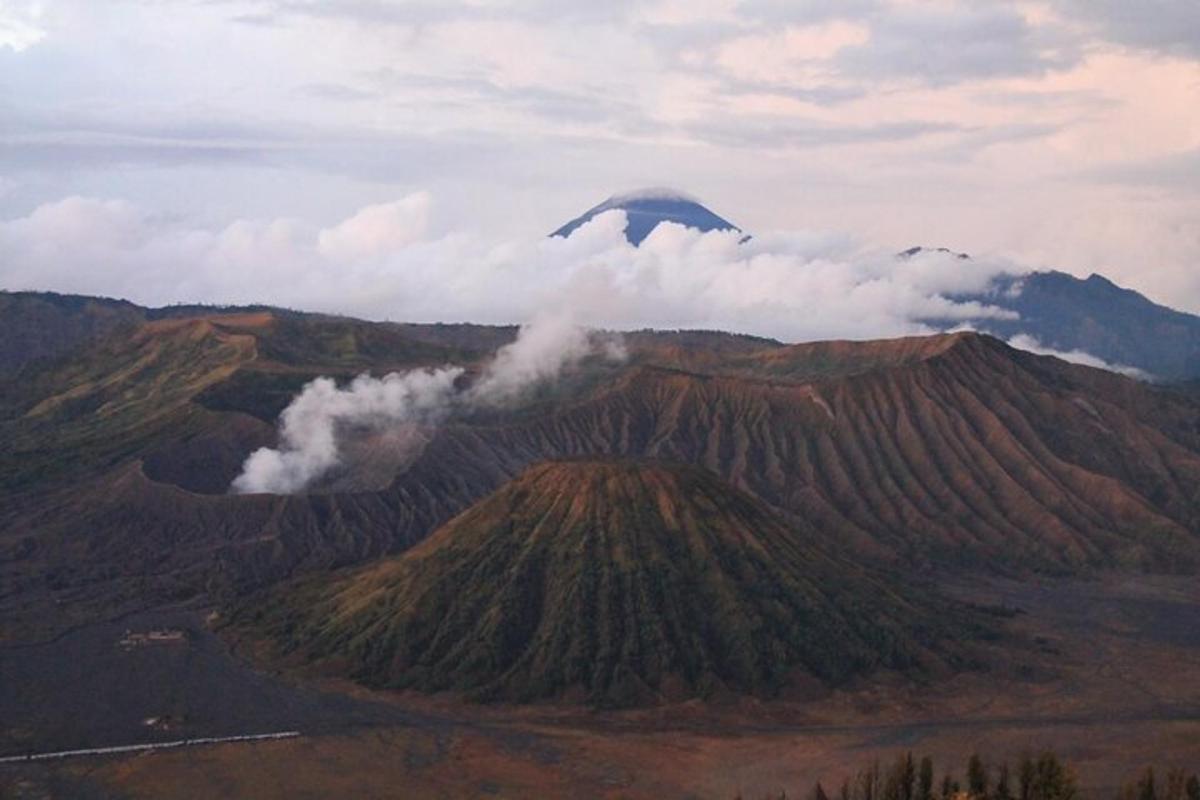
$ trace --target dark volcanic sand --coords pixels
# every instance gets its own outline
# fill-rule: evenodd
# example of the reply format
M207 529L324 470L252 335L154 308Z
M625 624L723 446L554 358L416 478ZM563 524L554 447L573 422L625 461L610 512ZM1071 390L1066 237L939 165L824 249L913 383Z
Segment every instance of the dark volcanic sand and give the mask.
M198 610L157 611L78 629L46 644L0 647L0 750L3 754L181 738L298 729L303 738L274 743L193 748L155 754L0 767L0 796L106 797L319 797L620 796L633 798L765 796L769 792L803 796L818 777L829 784L853 769L909 748L960 770L972 750L1011 760L1026 750L1052 746L1080 769L1086 798L1110 798L1116 786L1149 763L1200 770L1200 585L1195 578L1118 577L1101 580L955 581L951 590L977 602L1022 610L1009 624L1020 639L1041 642L1034 651L1036 677L1024 678L1013 671L966 674L925 687L878 681L798 707L674 708L627 714L562 713L548 708L467 707L366 693L342 694L254 670L232 655L220 639L205 630ZM124 630L179 627L189 632L187 645L149 645L126 652L116 645ZM165 732L146 727L143 718L167 714L181 725Z
M309 688L254 669L232 655L223 641L205 628L201 611L183 609L151 611L76 629L44 644L0 645L0 756L188 738L300 730L307 734L334 732L364 725L431 725L434 721L389 705ZM138 633L161 628L182 629L187 635L184 643L148 644L126 649L117 644L127 629ZM144 723L151 716L167 720L166 727L157 728Z

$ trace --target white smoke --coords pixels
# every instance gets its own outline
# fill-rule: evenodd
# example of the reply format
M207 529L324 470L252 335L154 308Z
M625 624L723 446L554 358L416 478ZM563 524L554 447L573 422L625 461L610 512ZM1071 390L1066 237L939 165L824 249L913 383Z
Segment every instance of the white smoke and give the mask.
M563 369L595 351L609 358L624 358L619 344L590 334L561 313L540 315L522 327L515 342L501 348L474 385L464 391L456 387L465 370L457 366L392 373L377 379L363 373L342 389L329 377L318 378L306 385L281 414L279 448L261 448L247 457L241 474L231 483L232 492L289 494L301 491L343 462L342 441L348 432L366 429L384 431L414 425L427 428L438 425L455 409L498 405L514 401L529 387L555 379Z
M567 314L559 313L539 315L529 324L522 327L515 342L500 349L480 380L472 388L468 396L469 403L493 405L510 401L530 385L551 379L557 375L563 367L579 361L594 348L588 332L573 322Z
M309 383L280 415L280 448L260 448L248 457L241 473L232 483L232 490L239 493L264 493L287 494L299 491L339 463L339 433L347 426L387 427L406 423L437 424L447 413L455 382L464 372L459 366L434 370L415 370L404 373L392 373L377 379L365 374L357 377L346 388L338 388L333 379L323 376Z

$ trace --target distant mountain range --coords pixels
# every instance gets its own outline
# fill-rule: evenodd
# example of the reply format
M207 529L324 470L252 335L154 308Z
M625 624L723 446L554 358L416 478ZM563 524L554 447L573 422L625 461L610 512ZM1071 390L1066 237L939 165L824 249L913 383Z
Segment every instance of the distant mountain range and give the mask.
M1135 291L1123 288L1096 274L1083 280L1062 272L1045 271L997 277L984 292L953 296L956 301L976 301L1016 312L1020 318L1009 320L982 318L966 321L974 328L1010 341L1019 336L1028 337L1047 352L1085 353L1115 368L1156 381L1173 382L1200 379L1200 317L1154 303ZM743 230L686 195L669 190L648 190L612 197L557 229L551 236L566 236L602 212L618 209L627 213L626 239L637 246L662 222L672 222L701 230ZM942 247L930 248L915 246L897 254L897 258L911 258L926 252L939 252L967 262L971 256ZM947 330L963 325L963 320L926 319L931 327Z
M1040 271L1017 275L998 275L984 291L951 295L955 301L972 301L1016 312L1016 319L977 318L966 321L973 328L1010 341L1019 336L1029 337L1047 351L1089 354L1116 368L1130 368L1145 378L1168 382L1193 380L1200 377L1200 317L1154 303L1136 291L1120 287L1101 275L1093 274L1084 280L1060 271ZM898 258L910 258L929 251L948 254L965 261L971 256L941 248L913 247L898 254ZM964 320L928 319L927 324L945 329L962 325Z

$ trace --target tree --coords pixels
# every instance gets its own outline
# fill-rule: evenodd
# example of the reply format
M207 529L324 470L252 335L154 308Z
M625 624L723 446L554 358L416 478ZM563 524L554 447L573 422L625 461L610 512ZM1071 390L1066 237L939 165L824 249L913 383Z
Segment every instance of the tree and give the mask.
M1031 792L1032 800L1076 800L1077 790L1074 776L1052 752L1044 752L1037 760Z
M812 800L829 800L828 796L821 784L818 780L813 790L811 797Z
M994 795L994 800L1013 800L1011 793L1009 770L1007 763L1003 763L999 770Z
M968 762L967 773L967 779L968 791L971 797L977 800L985 800L988 796L988 776L986 767L978 754L972 754Z
M957 783L948 772L944 777L941 786L941 791L940 796L941 800L951 800L957 794L958 788Z
M1157 800L1157 793L1155 783L1155 778L1153 768L1147 768L1137 786L1137 796L1138 800Z
M858 779L860 800L880 800L881 790L880 769L878 761L874 761L868 770L859 773Z
M889 769L885 777L882 796L883 800L914 800L913 795L915 788L915 767L911 752L903 756L899 756Z
M934 770L932 761L930 757L926 756L920 762L918 778L918 786L916 800L932 800L933 795Z
M1019 800L1032 800L1034 779L1035 779L1035 766L1030 756L1026 755L1022 758L1019 768L1018 776L1019 786Z
M1185 785L1185 793L1188 800L1200 800L1200 779L1197 775L1193 774L1188 779Z
M1172 768L1167 772L1166 785L1163 794L1163 800L1186 800L1185 788L1187 777L1186 773L1181 768Z

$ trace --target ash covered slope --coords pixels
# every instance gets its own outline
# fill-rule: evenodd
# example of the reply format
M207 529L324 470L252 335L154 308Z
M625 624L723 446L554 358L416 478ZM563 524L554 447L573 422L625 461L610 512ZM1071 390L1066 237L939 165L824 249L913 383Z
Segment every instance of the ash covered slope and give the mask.
M635 246L641 243L660 222L668 221L703 231L720 230L742 231L737 226L715 214L695 200L681 193L665 189L650 189L612 197L558 228L550 235L565 237L597 215L610 210L623 210L627 216L626 239Z
M793 682L837 683L880 667L909 671L961 665L966 653L958 643L987 632L965 608L892 582L828 551L814 534L801 535L755 499L698 468L657 463L586 460L537 464L446 524L421 545L402 556L353 573L284 586L247 602L235 616L235 627L273 640L282 656L375 686L463 692L480 699L518 701L565 697L602 705L634 705L722 692L771 694Z

